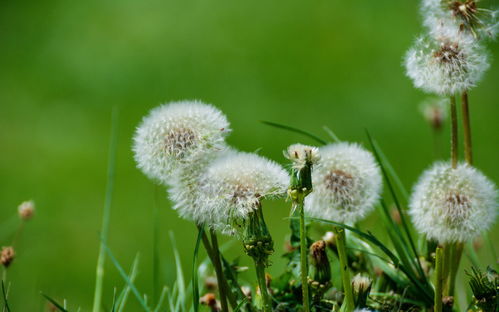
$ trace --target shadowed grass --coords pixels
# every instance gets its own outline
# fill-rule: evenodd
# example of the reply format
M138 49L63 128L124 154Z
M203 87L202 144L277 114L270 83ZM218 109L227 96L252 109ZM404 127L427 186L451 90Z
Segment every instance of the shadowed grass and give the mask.
M63 306L50 297L46 295L43 293L40 294L60 311L64 312L68 312ZM6 310L9 311L11 310Z
M115 178L116 158L118 131L118 108L114 106L112 114L111 136L109 148L107 182L105 200L102 222L101 234L101 242L97 264L95 289L93 307L93 312L99 312L101 307L103 288L105 258L106 254L104 250L104 247L107 242L110 219L110 212L114 187Z

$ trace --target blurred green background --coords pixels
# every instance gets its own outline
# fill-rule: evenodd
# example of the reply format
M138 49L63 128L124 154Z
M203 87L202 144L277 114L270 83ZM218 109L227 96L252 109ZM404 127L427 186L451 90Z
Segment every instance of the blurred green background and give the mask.
M314 143L306 138L262 125L259 120L268 120L296 126L325 136L321 126L328 125L342 139L366 143L365 129L369 129L379 142L408 188L434 159L431 131L419 112L419 103L427 96L413 88L401 65L403 55L422 28L418 11L418 1L379 0L375 1L231 1L227 0L143 1L122 0L50 1L0 1L0 207L1 245L9 245L16 226L16 207L22 200L35 199L37 207L36 216L27 225L16 245L18 257L9 271L11 309L15 311L38 311L44 304L38 292L44 292L60 300L66 297L71 307L81 306L83 312L91 308L106 178L106 171L112 106L119 106L119 139L115 196L111 212L110 247L122 264L128 268L137 252L141 254L140 274L137 283L141 291L152 293L152 267L153 207L157 202L160 217L161 283L170 284L175 277L172 251L167 231L173 231L177 237L184 268L189 272L196 230L192 224L179 218L171 211L163 189L155 186L135 166L131 150L131 140L136 126L150 109L166 101L185 99L200 99L218 106L227 114L233 129L228 142L245 152L260 149L261 154L283 163L282 150L293 142ZM493 63L484 80L470 95L476 165L495 181L499 181L499 149L497 84L499 77L497 62L498 42L489 44ZM272 271L283 263L279 256L287 231L288 202L267 204L266 215L277 246ZM123 282L112 265L107 261L104 304L111 305L113 286L121 287ZM230 258L242 254L240 245L234 244L228 253ZM374 230L377 218L374 213L365 224L365 229ZM486 247L481 252L484 263L494 263ZM445 128L442 140L447 141L448 136Z

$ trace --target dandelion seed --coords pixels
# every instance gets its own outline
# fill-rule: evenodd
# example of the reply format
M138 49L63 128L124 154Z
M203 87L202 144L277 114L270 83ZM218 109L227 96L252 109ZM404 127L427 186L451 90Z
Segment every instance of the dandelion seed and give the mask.
M435 40L425 37L419 37L413 47L407 53L405 57L405 63L407 76L412 79L415 87L427 92L445 96L464 92L474 87L482 77L484 72L488 69L489 65L485 49L475 42L445 38L439 40Z
M355 222L365 217L373 208L380 194L382 183L380 170L371 154L356 144L346 143L338 143L319 148L321 160L316 166L312 175L314 190L305 200L305 208L308 216L341 222Z
M414 188L410 203L409 213L416 228L419 232L424 234L430 239L435 239L441 243L464 242L471 240L490 227L495 219L497 207L497 192L493 183L478 170L466 164L459 164L455 170L448 163L440 162L433 165L429 170L425 171Z
M440 98L429 98L421 103L421 111L423 115L426 120L435 131L441 131L443 124L447 117L447 113L449 105L449 98Z
M18 212L20 219L26 221L32 218L34 213L35 207L34 201L30 200L31 201L26 201L22 203L18 206Z
M215 151L222 149L224 145L224 139L229 131L229 124L226 118L219 110L212 106L198 101L181 101L165 104L153 109L144 119L136 131L133 148L137 165L147 176L166 184L170 184L170 180L177 168L191 165L196 161Z

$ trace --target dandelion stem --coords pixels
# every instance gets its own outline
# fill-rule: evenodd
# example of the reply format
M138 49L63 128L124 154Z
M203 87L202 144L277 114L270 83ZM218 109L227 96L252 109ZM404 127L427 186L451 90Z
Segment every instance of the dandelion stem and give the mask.
M441 312L442 310L442 296L444 276L443 273L443 260L444 262L442 249L441 247L437 247L436 252L436 277L434 303L434 312Z
M462 113L463 122L464 138L464 146L465 158L466 162L470 165L473 163L472 148L471 130L470 119L469 106L468 95L467 91L463 91L461 99Z
M342 305L340 311L350 312L354 310L354 302L352 289L347 258L346 247L346 237L344 229L336 227L333 229L336 235L336 243L340 265L340 269L343 286L345 297Z
M224 283L223 271L221 264L219 248L217 236L214 230L210 228L210 233L212 245L212 251L213 255L212 261L215 268L216 273L217 277L217 280L219 287L220 300L222 309L223 312L228 312L227 298L226 293L227 289L226 288L226 283Z
M453 94L450 98L450 102L451 122L451 158L452 168L456 168L457 167L458 157L458 130L457 117L456 104L456 100L454 95Z
M457 273L462 255L463 251L464 245L463 243L454 243L451 251L451 255L450 260L451 260L450 267L449 286L448 290L448 294L449 296L453 296L454 295L454 291L457 274Z
M260 291L263 301L263 311L266 312L272 312L272 305L270 295L269 295L266 283L265 272L265 263L262 262L255 259L255 265L258 283L259 285Z
M308 261L307 257L308 253L306 228L305 224L304 209L303 198L296 203L296 204L300 214L300 253L301 275L302 288L303 306L305 312L309 312L310 310L309 292L308 279Z

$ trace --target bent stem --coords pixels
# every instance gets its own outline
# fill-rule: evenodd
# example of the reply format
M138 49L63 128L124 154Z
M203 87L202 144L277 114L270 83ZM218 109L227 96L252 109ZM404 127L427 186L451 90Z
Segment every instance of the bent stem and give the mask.
M336 244L338 252L340 267L341 276L344 290L345 297L342 305L340 311L350 312L354 310L354 302L352 289L351 282L348 265L346 249L346 239L345 230L341 228L336 227L332 229L336 235Z
M442 301L443 283L444 279L443 264L443 252L441 247L437 247L436 252L436 277L434 303L434 312L441 312L442 310Z
M306 230L304 212L304 205L302 200L296 203L298 207L300 216L300 254L301 276L302 288L303 306L305 312L309 312L310 310L309 292L308 279L308 259L307 254L308 254Z
M255 260L255 267L259 286L261 295L263 300L263 311L266 312L272 312L272 305L270 296L268 292L265 275L265 265L263 262Z
M468 94L465 90L462 94L461 101L462 113L463 123L464 145L465 161L471 166L473 162L472 149L472 144L471 131L470 118L469 107Z
M457 167L458 157L458 128L457 119L456 100L454 95L453 94L450 98L451 126L451 158L452 168L456 168Z

